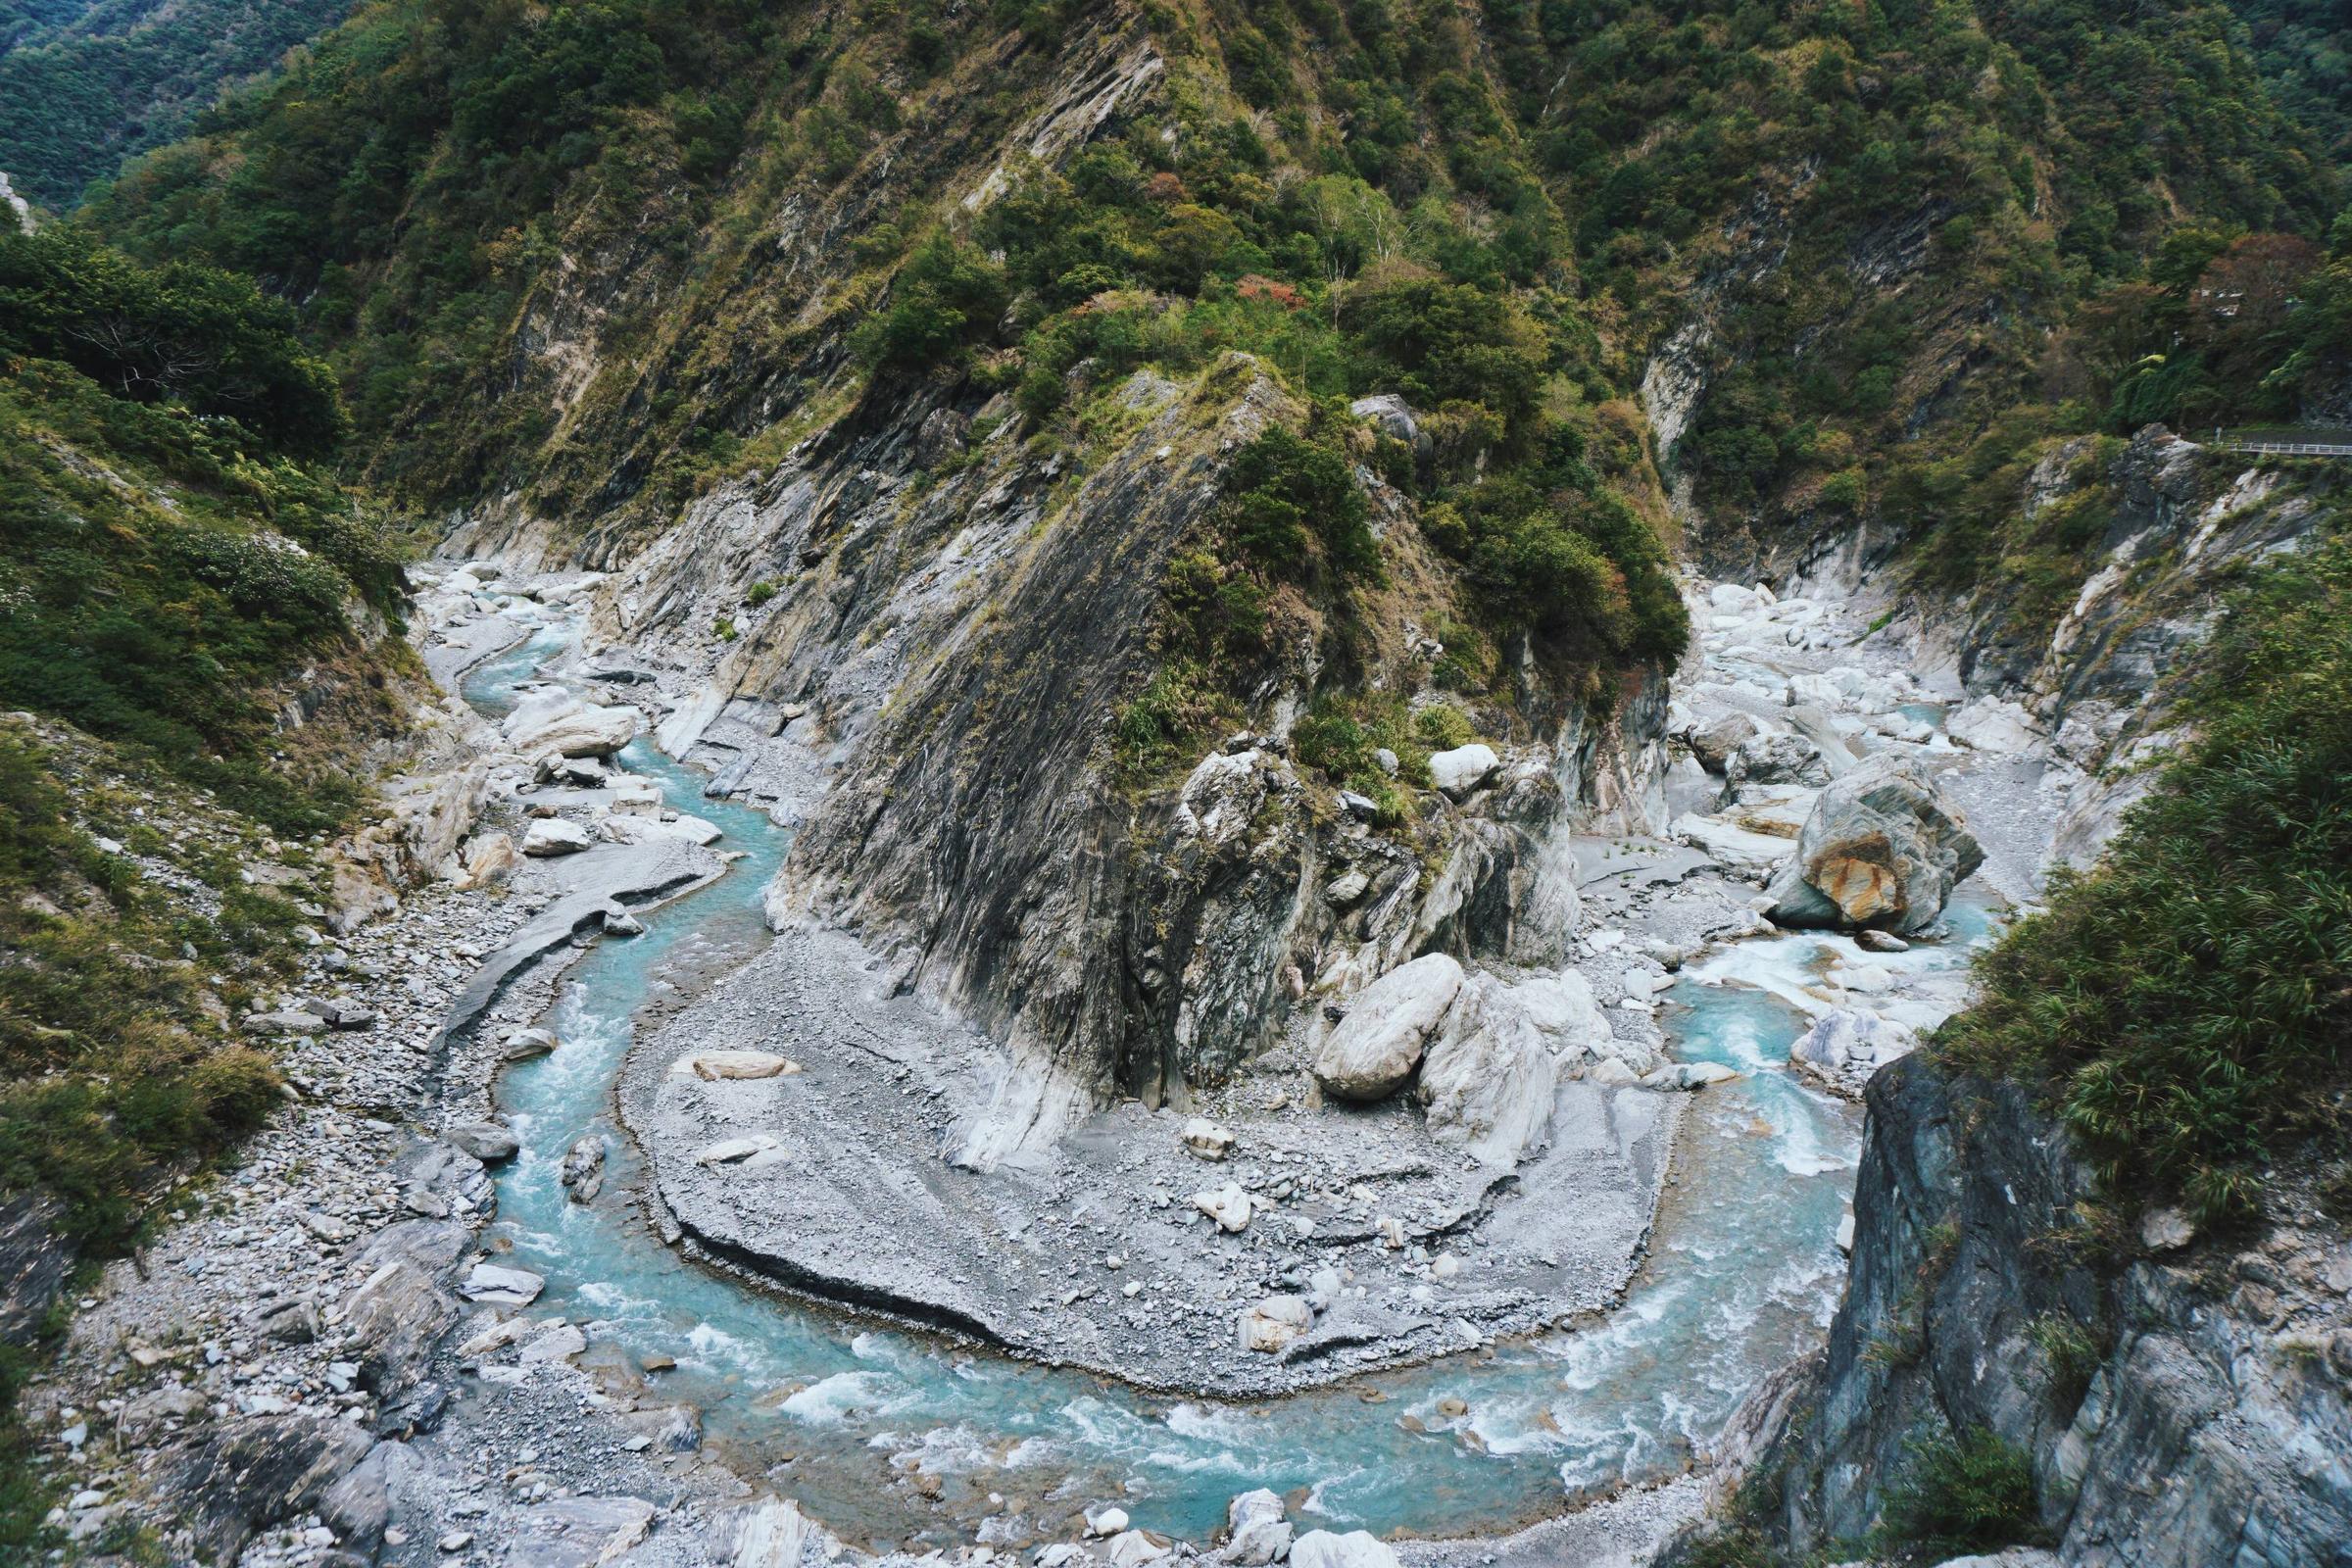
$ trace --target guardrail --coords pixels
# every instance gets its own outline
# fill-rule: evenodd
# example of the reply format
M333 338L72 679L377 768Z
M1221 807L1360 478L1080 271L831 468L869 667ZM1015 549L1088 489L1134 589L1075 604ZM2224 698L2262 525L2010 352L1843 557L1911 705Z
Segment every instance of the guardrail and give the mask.
M2352 457L2352 444L2278 442L2265 441L2221 440L2210 444L2222 450L2269 455L2341 457Z

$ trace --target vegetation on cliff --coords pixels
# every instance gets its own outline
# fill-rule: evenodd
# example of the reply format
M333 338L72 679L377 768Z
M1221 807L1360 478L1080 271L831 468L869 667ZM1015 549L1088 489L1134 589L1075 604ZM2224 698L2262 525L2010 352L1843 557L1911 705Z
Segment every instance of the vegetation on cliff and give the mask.
M2265 566L2238 594L2207 653L2186 710L2203 731L2132 814L2097 870L2054 881L2047 911L2019 923L1980 966L1984 999L1938 1033L1937 1051L1967 1069L2043 1080L2061 1116L2115 1192L2146 1198L2177 1194L2207 1223L2242 1217L2258 1207L2268 1166L2315 1145L2342 1184L2352 1125L2352 538L2332 529L2309 555Z
M404 591L396 559L373 518L286 449L314 449L340 424L330 381L290 336L287 313L241 278L190 264L151 271L69 232L0 238L0 708L15 710L0 726L0 1191L46 1191L62 1203L62 1234L103 1251L127 1242L162 1172L218 1156L270 1106L275 1090L267 1055L238 1044L232 1015L283 971L305 914L290 898L242 874L255 861L307 860L362 797L362 748L401 723L394 662L363 622L398 612Z
M167 6L148 0L0 0L0 164L24 197L61 212L75 202L90 179L112 172L123 158L168 142L185 131L191 118L214 101L224 84L246 80L275 66L284 53L344 17L351 0L177 0Z

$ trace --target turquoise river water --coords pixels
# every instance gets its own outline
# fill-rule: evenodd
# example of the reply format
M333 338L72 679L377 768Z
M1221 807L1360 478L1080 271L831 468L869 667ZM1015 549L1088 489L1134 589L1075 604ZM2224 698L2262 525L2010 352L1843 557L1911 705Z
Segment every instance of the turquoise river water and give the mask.
M1785 1061L1804 1015L1759 989L1681 983L1668 995L1667 1024L1682 1059L1726 1062L1747 1075L1693 1096L1645 1266L1623 1304L1593 1324L1286 1398L1232 1404L1148 1394L1088 1374L1049 1369L836 1314L693 1263L662 1244L626 1200L570 1204L557 1177L564 1151L583 1134L605 1134L612 1193L631 1192L638 1161L612 1116L612 1091L639 1009L765 940L760 898L790 843L760 810L700 798L701 776L638 741L621 760L726 834L719 847L743 854L722 878L649 914L644 937L603 941L568 971L556 1021L561 1049L507 1072L498 1095L523 1148L499 1180L498 1230L549 1286L538 1306L589 1322L593 1338L679 1363L653 1379L660 1396L701 1405L709 1441L850 1540L1025 1540L1093 1502L1116 1499L1140 1526L1202 1540L1220 1526L1228 1497L1260 1485L1288 1494L1319 1525L1432 1536L1499 1532L1625 1484L1677 1474L1761 1376L1818 1342L1838 1298L1843 1263L1833 1243L1858 1155L1855 1109L1801 1085ZM553 627L469 672L465 694L495 715L567 635ZM1749 946L1793 977L1823 960L1826 940L1791 935ZM1961 963L1984 915L1955 907L1961 937L1916 957L1931 967ZM1465 1401L1466 1415L1440 1414L1447 1398Z

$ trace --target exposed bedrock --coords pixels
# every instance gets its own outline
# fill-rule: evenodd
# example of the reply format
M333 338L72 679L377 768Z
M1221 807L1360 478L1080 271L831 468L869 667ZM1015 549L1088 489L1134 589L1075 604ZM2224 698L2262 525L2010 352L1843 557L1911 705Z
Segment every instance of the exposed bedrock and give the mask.
M1990 1433L2030 1456L2041 1522L2062 1562L2093 1568L2202 1568L2229 1563L2328 1568L2343 1562L2352 1522L2352 1257L2344 1232L2293 1178L2274 1182L2273 1219L2252 1237L2201 1239L2176 1214L2162 1210L2122 1238L2098 1228L2104 1207L2058 1127L2018 1087L1951 1079L1916 1056L1878 1072L1868 1087L1869 1130L1857 1186L1851 1282L1826 1349L1785 1383L1760 1392L1727 1438L1728 1456L1775 1476L1783 1508L1771 1527L1802 1555L1862 1539L1915 1468L1917 1444L1942 1435Z
M930 997L1008 1050L1015 1063L991 1113L974 1121L957 1157L982 1166L1050 1139L1091 1102L1118 1093L1177 1103L1269 1048L1307 1000L1343 1000L1420 953L1533 966L1558 962L1575 928L1577 875L1568 836L1583 821L1641 828L1658 820L1664 682L1633 675L1617 708L1596 712L1534 686L1520 697L1534 732L1465 747L1402 833L1367 821L1371 803L1337 792L1291 757L1289 729L1318 694L1421 689L1439 646L1417 627L1446 602L1407 500L1365 473L1393 580L1368 611L1371 667L1334 670L1314 612L1278 608L1273 647L1245 702L1251 725L1157 782L1121 776L1112 751L1117 719L1166 659L1153 640L1170 555L1198 537L1221 503L1225 457L1267 425L1302 414L1253 360L1232 355L1183 386L1144 371L1116 388L1129 432L1079 476L1025 447L1009 405L865 407L808 441L767 477L720 487L600 591L590 641L629 649L581 662L648 710L659 743L712 766L715 788L765 804L800 832L768 902L771 920L845 926L885 956L896 985Z

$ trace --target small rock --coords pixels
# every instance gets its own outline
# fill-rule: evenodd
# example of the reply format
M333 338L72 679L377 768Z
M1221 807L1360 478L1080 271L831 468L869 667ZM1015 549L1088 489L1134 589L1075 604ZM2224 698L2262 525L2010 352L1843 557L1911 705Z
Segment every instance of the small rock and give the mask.
M1253 1200L1238 1184L1229 1182L1223 1189L1213 1192L1205 1190L1194 1193L1191 1200L1196 1208L1215 1221L1224 1232L1239 1234L1247 1229L1251 1217Z
M2180 1250L2189 1245L2196 1236L2194 1224L2182 1210L2174 1206L2163 1206L2151 1210L2144 1216L2141 1227L2141 1242L2150 1251L2162 1253Z
M1186 1122L1180 1135L1182 1145L1188 1152L1200 1158L1216 1161L1224 1160L1236 1145L1236 1134L1203 1116L1193 1116Z
M1313 1310L1303 1298L1287 1295L1266 1298L1241 1314L1238 1325L1239 1342L1244 1349L1270 1353L1280 1351L1312 1325Z

